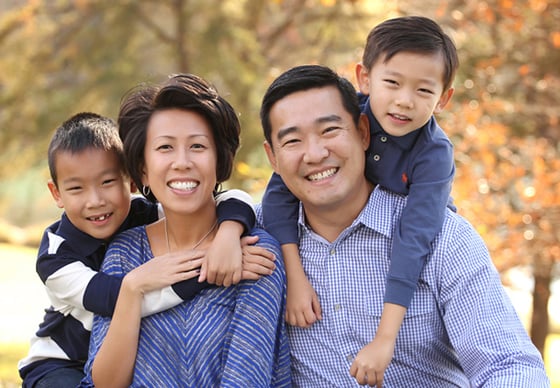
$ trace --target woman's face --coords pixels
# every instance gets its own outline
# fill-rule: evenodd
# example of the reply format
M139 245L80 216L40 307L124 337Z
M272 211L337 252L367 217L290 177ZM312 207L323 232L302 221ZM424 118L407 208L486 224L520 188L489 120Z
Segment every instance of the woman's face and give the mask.
M155 196L165 209L166 213L171 212L186 214L192 214L205 209L210 206L214 209L213 192L216 185L216 175L217 153L212 131L207 122L202 116L195 112L177 109L169 109L155 112L148 123L146 143L144 152L145 164L143 171L143 186L149 186Z

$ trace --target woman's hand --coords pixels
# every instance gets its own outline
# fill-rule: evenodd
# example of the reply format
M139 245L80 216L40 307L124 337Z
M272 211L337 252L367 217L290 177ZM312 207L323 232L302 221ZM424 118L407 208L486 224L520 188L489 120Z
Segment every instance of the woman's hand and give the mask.
M199 275L204 255L204 251L183 250L169 253L155 257L129 272L125 277L124 282L132 289L143 294L150 291L161 289L176 283L196 277Z

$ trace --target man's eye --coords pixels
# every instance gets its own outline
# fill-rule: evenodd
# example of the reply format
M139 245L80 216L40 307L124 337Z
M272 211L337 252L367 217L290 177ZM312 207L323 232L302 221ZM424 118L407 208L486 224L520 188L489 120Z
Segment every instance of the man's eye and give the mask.
M331 133L341 128L337 126L331 126L333 127L329 127L324 130L324 133Z
M282 145L283 146L291 145L295 144L299 142L299 139L298 139L292 138L294 139L288 139L283 142Z

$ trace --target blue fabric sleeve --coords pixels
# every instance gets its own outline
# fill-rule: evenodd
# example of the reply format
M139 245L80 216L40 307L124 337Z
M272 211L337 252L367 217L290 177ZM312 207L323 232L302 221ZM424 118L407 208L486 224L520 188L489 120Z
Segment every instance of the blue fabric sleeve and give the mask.
M455 169L453 158L453 149L447 143L433 144L430 149L418 156L414 162L413 179L410 185L407 202L394 235L390 267L388 274L384 302L401 305L408 308L417 287L417 282L430 250L430 246L437 233L441 230L450 196Z
M204 289L211 286L210 284L205 281L203 282L199 282L197 277L191 279L185 280L178 283L173 284L172 287L173 291L184 301L190 300L191 299Z
M221 223L227 220L239 222L244 226L244 233L250 231L255 225L255 221L256 221L254 209L250 204L236 198L229 198L222 201L217 205L217 212L218 222Z
M290 243L298 243L298 231L297 222L299 201L289 190L279 175L274 172L268 184L262 200L262 205L263 221L265 229L275 237L282 245Z
M89 282L84 293L83 304L85 309L101 316L109 317L113 314L123 278L122 276L109 275L99 271Z

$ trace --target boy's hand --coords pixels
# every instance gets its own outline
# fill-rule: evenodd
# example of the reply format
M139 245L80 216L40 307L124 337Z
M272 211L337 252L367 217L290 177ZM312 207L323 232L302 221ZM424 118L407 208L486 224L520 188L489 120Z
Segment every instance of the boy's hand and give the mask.
M241 239L243 264L242 279L245 280L257 280L263 276L272 274L276 266L274 262L276 258L274 254L268 250L262 247L253 246L258 240L258 236L246 236Z
M202 265L199 280L201 282L205 280L212 284L228 287L239 282L242 276L242 252L240 240L241 233L243 232L243 226L235 221L223 221L220 225L217 233L211 245L207 250L205 259Z
M360 385L376 386L378 388L382 388L385 371L390 363L393 356L395 343L391 338L379 337L376 336L373 341L359 351L350 368L350 373Z
M318 320L322 319L322 315L321 308L318 297L315 291L303 271L291 273L287 285L286 319L287 323L293 326L309 327Z

